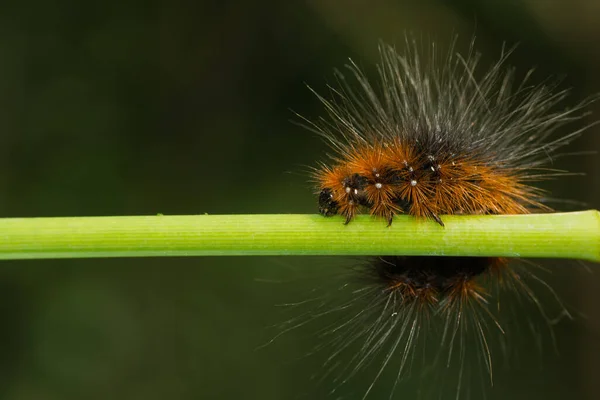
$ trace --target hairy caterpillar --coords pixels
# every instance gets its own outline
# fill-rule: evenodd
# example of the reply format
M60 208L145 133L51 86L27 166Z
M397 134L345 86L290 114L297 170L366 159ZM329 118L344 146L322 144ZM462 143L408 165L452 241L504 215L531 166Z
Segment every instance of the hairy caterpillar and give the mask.
M406 55L400 54L391 46L380 44L379 80L374 85L354 62L347 66L351 80L338 71L338 87L331 87L331 98L316 94L326 109L328 116L317 121L305 120L309 128L323 137L333 150L331 161L313 169L312 176L317 185L318 209L323 216L341 215L347 225L359 211L365 211L392 224L395 215L406 213L422 219L430 219L444 228L443 214L518 214L553 211L545 201L545 192L532 183L567 173L548 168L557 150L578 136L586 127L558 135L558 129L583 117L589 99L570 108L559 109L559 105L568 95L568 90L559 90L556 83L530 84L530 73L517 83L514 70L505 66L509 51L487 70L479 71L480 56L471 47L466 57L453 52L441 53L434 44L424 46L407 39ZM552 289L532 272L532 265L514 265L504 258L448 257L389 257L368 260L360 269L361 282L335 306L325 300L309 318L318 318L336 313L340 319L322 333L334 350L326 363L332 370L337 356L350 351L350 361L343 365L336 387L378 360L373 380L361 397L367 397L388 366L395 363L393 389L413 369L418 343L433 333L434 357L449 366L456 360L456 398L463 392L463 365L473 347L478 364L491 380L493 368L489 334L492 330L509 337L501 321L503 312L498 299L500 292L508 292L538 310L550 325L551 320L532 288L532 281L555 297Z

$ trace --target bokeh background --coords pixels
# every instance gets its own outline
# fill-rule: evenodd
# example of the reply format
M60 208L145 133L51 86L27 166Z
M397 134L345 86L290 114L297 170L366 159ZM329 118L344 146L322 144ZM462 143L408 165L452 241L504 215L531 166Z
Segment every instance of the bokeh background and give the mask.
M324 158L325 146L315 135L290 122L295 111L313 119L323 112L305 82L321 92L333 81L332 68L344 66L349 56L369 69L376 60L378 39L401 46L406 31L445 42L456 33L464 50L474 34L485 63L494 61L504 44L520 44L509 62L523 72L535 65L539 81L550 75L564 77L563 86L574 88L570 104L600 90L600 3L594 0L455 1L323 0L295 1L74 1L4 0L0 6L0 214L4 217L233 213L314 213L317 207L304 168ZM268 346L256 349L278 333L275 325L290 318L290 312L274 305L308 298L322 270L345 267L344 262L331 259L231 258L191 258L19 261L0 263L0 398L5 399L162 399L166 398L273 399L324 398L326 391L309 376L320 374L321 357L306 356L318 342L309 331L293 331ZM498 368L495 386L488 398L597 399L600 395L600 290L599 271L585 272L575 264L561 263L550 271L564 300L578 311L576 321L562 321L555 326L556 350L548 344L542 352L524 342L516 368ZM599 156L561 158L559 167L587 173L547 184L556 196L584 202L588 205L558 205L562 209L600 208ZM567 151L600 150L600 130L592 128ZM371 378L358 377L331 398L360 398ZM398 390L399 398L414 398L409 386ZM595 112L584 124L600 118L598 104L589 109ZM450 390L440 398L454 398Z

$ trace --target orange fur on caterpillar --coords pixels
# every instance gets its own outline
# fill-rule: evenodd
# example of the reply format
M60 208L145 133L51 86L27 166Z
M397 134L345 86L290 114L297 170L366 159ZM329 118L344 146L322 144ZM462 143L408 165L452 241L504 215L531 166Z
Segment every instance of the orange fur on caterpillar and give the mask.
M434 152L421 148L416 152L418 143L396 139L388 143L352 149L331 168L324 167L315 174L320 184L319 207L321 214L328 216L339 213L346 218L346 223L350 222L361 206L368 209L372 215L385 218L391 225L393 216L405 212L415 216L431 218L443 226L440 214L523 214L534 208L541 210L550 210L538 201L541 191L522 183L524 179L517 170L495 168L476 158L460 156L444 149Z
M478 71L479 57L471 48L467 56L456 55L453 48L446 54L440 54L433 44L425 48L408 39L405 56L388 45L380 45L379 81L374 86L353 62L347 67L354 83L338 72L339 87L332 88L330 100L316 93L329 115L315 122L307 121L309 128L323 137L333 150L330 161L313 170L312 177L317 187L319 212L326 217L341 215L347 225L361 210L392 224L395 215L404 214L434 221L443 227L445 214L521 214L552 211L545 201L545 193L534 182L566 174L548 167L558 150L580 134L585 128L559 134L558 129L583 117L588 100L569 108L559 108L569 91L557 90L557 84L529 84L530 73L520 82L515 82L513 69L505 67L506 52L488 70ZM500 311L511 307L500 307L498 297L501 292L508 292L532 306L550 326L551 320L529 284L539 284L554 295L553 290L530 270L501 258L410 256L390 256L369 259L363 265L360 283L349 293L350 299L334 300L335 306L325 301L313 315L317 318L334 313L344 313L338 325L334 325L322 335L331 340L320 347L334 349L326 364L329 369L340 369L348 376L338 379L338 387L379 358L381 363L363 397L368 396L388 365L397 362L393 388L401 381L415 359L417 344L427 336L437 333L435 360L442 355L446 366L457 359L457 399L462 391L464 363L470 350L475 352L480 371L492 378L492 355L488 336L494 330L506 341L511 336L501 321L507 317ZM347 351L351 354L349 362L333 361ZM469 346L467 336L472 336L475 346ZM561 315L568 314L558 300ZM339 296L346 281L333 294ZM496 307L490 307L493 298Z

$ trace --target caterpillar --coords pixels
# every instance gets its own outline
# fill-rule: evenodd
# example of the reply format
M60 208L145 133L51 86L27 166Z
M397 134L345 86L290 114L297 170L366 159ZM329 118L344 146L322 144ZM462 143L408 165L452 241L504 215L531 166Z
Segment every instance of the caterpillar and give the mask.
M325 108L326 116L316 120L304 119L306 126L325 140L332 150L329 161L313 169L319 213L325 217L342 216L344 224L350 224L357 213L364 211L393 225L395 215L406 214L436 223L444 230L444 214L521 214L553 211L545 200L547 194L534 183L568 174L549 167L558 150L579 136L589 125L563 133L562 128L583 118L591 98L568 108L560 107L570 91L559 89L559 82L531 83L532 70L517 81L514 69L506 66L511 50L503 50L499 60L486 70L480 67L481 55L474 50L474 41L465 56L454 51L456 38L448 52L440 52L435 43L423 44L407 36L405 54L382 42L379 47L378 79L373 83L351 59L346 74L336 71L338 86L330 86L330 96L326 97L311 89ZM554 296L552 288L534 274L531 266L517 265L505 258L409 256L389 256L370 259L360 266L362 283L334 309L342 320L324 333L334 350L329 363L353 346L358 348L342 370L353 376L379 358L381 364L363 397L367 397L387 366L397 361L394 389L412 365L418 342L437 326L437 357L444 352L448 366L453 357L459 360L457 398L462 384L462 366L468 352L465 336L473 335L479 364L491 379L493 366L488 333L495 331L508 335L500 320L499 292L507 292L529 302L549 323L550 319L530 283L537 282ZM312 316L330 315L326 301Z

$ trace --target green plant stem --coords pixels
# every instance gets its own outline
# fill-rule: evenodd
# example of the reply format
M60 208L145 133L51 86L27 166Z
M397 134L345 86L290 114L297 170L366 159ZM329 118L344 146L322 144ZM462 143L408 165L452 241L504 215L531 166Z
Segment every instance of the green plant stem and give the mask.
M157 216L35 218L16 218L0 219L0 259L171 256L264 255L411 255L567 258L588 260L600 262L600 212L592 210L571 213L489 216L442 216L445 228L432 221L405 216L395 217L392 225L388 228L385 221L361 215L346 226L340 217L325 218L317 215L233 215Z

